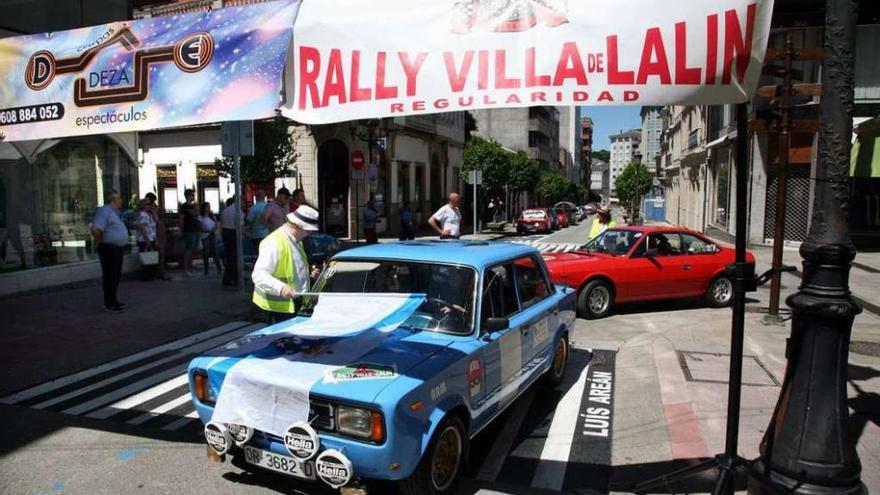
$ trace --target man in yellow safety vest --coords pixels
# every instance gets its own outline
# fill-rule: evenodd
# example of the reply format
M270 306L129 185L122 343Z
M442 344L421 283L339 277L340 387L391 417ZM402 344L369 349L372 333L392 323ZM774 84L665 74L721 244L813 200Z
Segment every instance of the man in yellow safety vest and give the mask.
M253 270L252 278L254 285L253 302L267 313L268 323L275 323L289 319L296 313L296 302L294 298L299 294L309 291L310 279L317 269L310 271L308 257L303 246L303 240L313 232L318 230L318 212L310 206L302 205L295 211L287 214L285 223L262 240L259 246L259 254Z
M610 209L603 205L597 207L596 219L594 217L591 227L588 241L593 239L605 231L606 229L615 227L616 223L611 220L611 214Z

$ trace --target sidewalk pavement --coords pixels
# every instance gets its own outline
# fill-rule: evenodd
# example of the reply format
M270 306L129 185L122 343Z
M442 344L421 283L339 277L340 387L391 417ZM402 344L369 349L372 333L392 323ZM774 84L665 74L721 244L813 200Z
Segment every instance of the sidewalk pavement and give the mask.
M119 297L127 306L124 312L116 314L103 311L100 280L89 281L71 288L47 290L34 294L0 299L0 313L5 317L0 332L4 342L0 352L0 359L5 369L0 385L0 396L11 392L103 363L197 333L235 319L251 319L250 293L223 288L220 275L214 272L204 277L199 270L192 278L183 278L181 271L171 270L172 281L155 280L145 281L127 276L119 287Z

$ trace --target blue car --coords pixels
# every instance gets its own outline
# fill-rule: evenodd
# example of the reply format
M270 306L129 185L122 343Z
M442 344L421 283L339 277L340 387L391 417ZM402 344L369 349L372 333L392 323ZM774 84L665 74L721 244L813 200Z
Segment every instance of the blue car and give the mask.
M357 359L332 358L345 352L347 338L305 339L295 335L296 324L308 324L311 304L305 303L296 319L268 327L190 363L188 373L195 408L204 424L209 455L214 461L231 457L236 465L251 470L267 469L307 480L320 480L333 487L364 487L364 479L398 480L402 494L451 494L468 453L469 441L537 381L551 387L561 383L569 356L569 335L575 319L575 291L567 286L552 285L540 253L530 246L501 242L455 241L413 241L371 245L336 253L314 286L317 293L376 293L421 294L420 303L402 323L372 344L357 348ZM247 424L220 423L211 419L217 402L230 371L237 365L223 366L229 356L246 348L248 359L283 359L288 363L320 356L337 367L308 389L308 422L294 424L282 434L266 432ZM283 384L294 376L273 376L271 381ZM287 327L294 334L278 332Z

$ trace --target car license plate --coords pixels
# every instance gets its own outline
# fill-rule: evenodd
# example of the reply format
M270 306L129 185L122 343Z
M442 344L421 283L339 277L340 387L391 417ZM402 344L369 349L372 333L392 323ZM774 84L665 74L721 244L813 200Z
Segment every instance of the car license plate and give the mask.
M314 467L314 463L310 461L304 462L299 461L290 456L286 456L248 446L244 446L245 459L247 463L270 470L304 479L314 480L316 479Z

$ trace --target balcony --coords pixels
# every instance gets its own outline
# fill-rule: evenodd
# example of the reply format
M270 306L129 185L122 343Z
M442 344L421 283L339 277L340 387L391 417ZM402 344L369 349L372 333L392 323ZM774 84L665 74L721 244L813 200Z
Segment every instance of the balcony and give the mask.
M692 150L700 145L700 136L699 129L695 129L689 133L688 138L687 149Z

